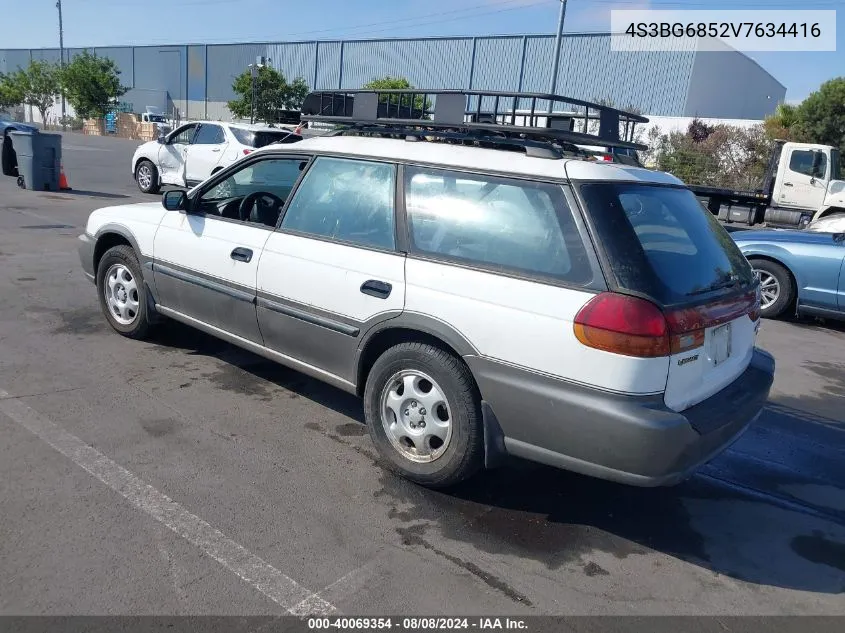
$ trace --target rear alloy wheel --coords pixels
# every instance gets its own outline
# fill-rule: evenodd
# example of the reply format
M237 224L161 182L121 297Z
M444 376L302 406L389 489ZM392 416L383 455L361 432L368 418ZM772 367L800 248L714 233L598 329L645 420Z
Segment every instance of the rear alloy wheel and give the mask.
M368 376L364 395L365 415L371 437L376 447L395 472L417 483L434 488L451 486L474 475L483 465L483 427L480 409L480 398L469 370L460 359L440 348L423 343L409 342L391 347L376 360Z
M776 318L783 315L794 302L796 293L794 283L790 274L783 266L768 260L752 260L751 263L760 280L761 288L761 315L766 318Z
M158 178L158 173L156 168L151 161L145 159L139 162L135 171L135 176L136 182L140 190L144 193L157 194L160 188Z

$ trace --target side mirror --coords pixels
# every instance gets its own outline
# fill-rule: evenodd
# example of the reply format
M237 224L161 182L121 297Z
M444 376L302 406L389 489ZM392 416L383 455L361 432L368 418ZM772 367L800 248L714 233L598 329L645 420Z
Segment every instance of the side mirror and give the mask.
M164 208L170 211L175 211L186 210L188 205L188 199L186 193L180 190L174 190L172 191L168 191L163 194L162 200L162 204Z
M162 134L158 136L157 140L159 144L165 144L166 142L166 136L163 134Z

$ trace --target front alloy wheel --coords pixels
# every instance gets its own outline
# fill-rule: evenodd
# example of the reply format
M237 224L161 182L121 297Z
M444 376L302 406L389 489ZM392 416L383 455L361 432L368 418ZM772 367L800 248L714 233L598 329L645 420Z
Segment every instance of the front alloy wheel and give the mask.
M129 269L122 263L115 263L106 271L104 290L104 298L113 318L122 325L129 326L137 319L140 313L140 306L138 286L135 278Z
M101 308L111 327L124 336L135 339L144 339L153 324L149 313L147 291L141 273L141 268L134 250L129 245L118 245L105 252L98 265L96 278Z

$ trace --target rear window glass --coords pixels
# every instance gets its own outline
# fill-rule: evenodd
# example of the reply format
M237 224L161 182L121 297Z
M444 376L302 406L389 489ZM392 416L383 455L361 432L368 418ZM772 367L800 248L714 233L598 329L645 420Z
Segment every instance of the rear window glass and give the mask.
M275 142L292 142L299 140L299 136L286 130L272 131L255 131L242 128L230 128L238 142L249 147L260 148Z
M498 271L552 278L576 284L592 281L592 268L560 186L550 184L432 169L408 168L406 172L406 204L412 248L417 252L434 257Z
M688 190L648 185L597 183L581 185L580 191L606 250L617 284L622 288L647 295L664 305L690 302L705 295L753 285L754 277L750 266L728 233Z

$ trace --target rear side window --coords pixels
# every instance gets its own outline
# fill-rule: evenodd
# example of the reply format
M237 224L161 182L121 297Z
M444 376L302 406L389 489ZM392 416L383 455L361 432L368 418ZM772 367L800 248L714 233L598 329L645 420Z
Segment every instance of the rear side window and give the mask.
M289 230L347 243L374 248L393 250L395 246L394 211L395 187L395 165L385 163L318 157L305 175L282 221L282 229Z
M230 129L232 133L240 144L245 145L249 147L254 147L254 143L255 135L253 131L241 128L235 127L231 127Z
M664 305L692 302L704 295L752 285L754 278L750 266L730 236L711 213L703 208L690 190L635 184L594 183L581 185L580 191L608 257L616 282L621 288L647 295Z
M260 148L273 143L279 142L286 143L294 142L302 138L297 135L285 130L273 131L254 131L242 128L232 127L231 130L238 142L246 146L256 148Z
M592 270L569 208L559 185L425 168L406 168L406 204L412 249L417 253L502 272L550 278L576 284L587 284L592 278Z

